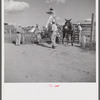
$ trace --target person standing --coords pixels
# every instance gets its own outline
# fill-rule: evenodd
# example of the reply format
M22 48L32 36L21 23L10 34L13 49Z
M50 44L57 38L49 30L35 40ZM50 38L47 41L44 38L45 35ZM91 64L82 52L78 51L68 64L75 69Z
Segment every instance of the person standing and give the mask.
M21 27L20 24L17 28L16 37L16 46L20 46L21 42Z
M22 27L22 44L25 44L25 34L24 27Z
M58 31L57 26L54 20L52 23L52 33L51 37L52 47L54 49L56 45L56 43L57 31Z
M36 23L35 34L37 44L40 43L41 39L41 32L39 28L39 25L37 24Z
M82 44L82 28L80 24L80 23L77 24L79 36L79 43L81 47Z

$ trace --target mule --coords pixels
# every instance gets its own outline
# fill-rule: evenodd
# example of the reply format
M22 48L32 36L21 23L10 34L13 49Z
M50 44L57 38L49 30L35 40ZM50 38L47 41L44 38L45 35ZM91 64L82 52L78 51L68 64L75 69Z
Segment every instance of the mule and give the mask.
M69 42L69 36L71 36L71 44L73 47L73 39L74 31L74 27L72 23L71 24L71 19L69 20L65 19L65 24L63 26L63 30L62 28L63 33L62 42L64 45L64 38L68 39L67 40L67 45Z

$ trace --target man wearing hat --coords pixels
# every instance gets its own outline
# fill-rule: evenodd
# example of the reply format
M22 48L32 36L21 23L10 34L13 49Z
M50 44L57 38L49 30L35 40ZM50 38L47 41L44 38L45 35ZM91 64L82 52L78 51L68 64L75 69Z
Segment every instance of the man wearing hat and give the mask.
M21 34L22 32L21 25L17 26L16 30L17 28L16 39L16 45L19 46L20 46L21 40Z
M50 16L47 22L46 27L47 29L48 27L48 26L52 24L52 21L56 21L55 12L51 6L48 12L45 12L50 15Z
M51 36L52 48L54 49L56 45L56 39L58 31L57 26L55 21L53 19L52 24L52 36Z
M41 32L39 28L39 26L40 25L36 24L35 31L34 30L35 34L36 42L39 43L41 39Z

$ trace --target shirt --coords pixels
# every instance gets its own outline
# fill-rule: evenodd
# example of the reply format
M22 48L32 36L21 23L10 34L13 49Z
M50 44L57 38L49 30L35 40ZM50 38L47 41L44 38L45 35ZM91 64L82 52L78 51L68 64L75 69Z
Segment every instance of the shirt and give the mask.
M78 26L78 30L81 31L82 31L82 27L80 26Z
M52 26L52 31L55 32L57 31L57 26L58 25L54 24Z
M56 21L53 15L50 15L50 16L47 22L46 27L47 28L49 24L52 24L52 21Z

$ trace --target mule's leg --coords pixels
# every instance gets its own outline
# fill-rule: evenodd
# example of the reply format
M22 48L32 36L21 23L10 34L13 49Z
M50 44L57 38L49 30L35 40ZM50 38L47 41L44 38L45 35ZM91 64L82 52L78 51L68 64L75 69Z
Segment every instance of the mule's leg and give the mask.
M69 34L67 32L66 35L67 45L69 42Z
M65 33L63 32L62 44L64 44Z

